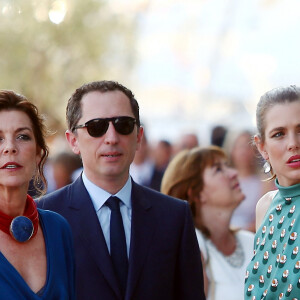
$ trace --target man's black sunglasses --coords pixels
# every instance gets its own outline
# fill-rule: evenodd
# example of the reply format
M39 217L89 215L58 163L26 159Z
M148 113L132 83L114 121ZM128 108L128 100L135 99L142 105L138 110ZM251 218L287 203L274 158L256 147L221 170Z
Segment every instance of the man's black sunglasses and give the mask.
M99 118L93 119L89 121L84 124L75 126L73 130L80 128L84 128L86 127L88 132L90 136L95 137L100 137L104 135L107 131L109 126L109 122L112 122L116 131L120 134L124 135L128 135L133 132L134 126L136 123L136 119L126 116L118 116L120 117L104 118Z

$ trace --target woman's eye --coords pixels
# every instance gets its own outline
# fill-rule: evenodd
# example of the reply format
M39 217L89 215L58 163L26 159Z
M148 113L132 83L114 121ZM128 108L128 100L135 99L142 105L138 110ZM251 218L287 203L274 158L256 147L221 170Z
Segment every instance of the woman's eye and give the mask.
M283 135L283 132L278 132L274 134L271 136L276 138L277 137L279 137Z
M26 141L31 140L31 137L29 135L25 134L20 134L17 138L17 139Z
M216 167L216 171L219 172L223 170L223 167L221 165Z

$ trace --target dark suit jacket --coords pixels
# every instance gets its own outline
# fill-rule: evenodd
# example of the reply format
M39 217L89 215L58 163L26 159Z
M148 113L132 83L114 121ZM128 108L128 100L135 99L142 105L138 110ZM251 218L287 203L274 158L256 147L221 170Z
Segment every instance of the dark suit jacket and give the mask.
M203 274L199 248L197 241L189 207L187 202L169 197L148 188L140 186L133 182L132 193L132 217L128 280L125 300L170 300L176 299L189 300L205 299L203 291ZM39 208L55 211L64 216L70 224L73 232L75 250L76 270L76 294L78 300L113 300L122 299L110 257L98 218L94 209L92 202L80 176L74 183L50 194L37 201Z

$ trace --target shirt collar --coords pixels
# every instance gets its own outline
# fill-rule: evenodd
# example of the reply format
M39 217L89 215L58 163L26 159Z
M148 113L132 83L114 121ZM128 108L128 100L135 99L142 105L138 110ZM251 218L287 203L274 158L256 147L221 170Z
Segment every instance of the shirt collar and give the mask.
M96 185L88 179L84 171L83 171L82 175L82 179L85 186L90 196L95 209L97 211L102 208L102 207L108 198L112 195L103 189ZM127 208L131 209L131 197L132 183L130 175L127 181L120 191L113 196L117 196Z

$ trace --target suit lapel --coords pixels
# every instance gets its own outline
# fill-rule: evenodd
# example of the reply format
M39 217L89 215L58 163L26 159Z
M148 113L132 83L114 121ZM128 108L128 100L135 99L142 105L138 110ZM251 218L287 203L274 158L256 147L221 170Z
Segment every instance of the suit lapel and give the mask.
M81 176L74 184L74 187L70 195L70 207L73 211L76 222L72 226L76 226L75 230L86 247L91 257L94 261L111 287L120 299L121 295L117 279L114 272L113 267L106 243L98 218L89 195L83 183Z
M127 290L125 299L130 299L133 293L135 287L138 281L139 275L143 267L146 258L148 254L148 250L152 241L156 222L153 217L153 210L151 210L151 204L144 189L133 182L132 191L132 214L131 237L130 250L128 279Z

